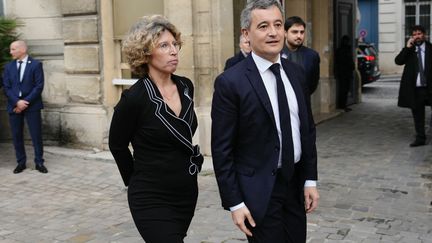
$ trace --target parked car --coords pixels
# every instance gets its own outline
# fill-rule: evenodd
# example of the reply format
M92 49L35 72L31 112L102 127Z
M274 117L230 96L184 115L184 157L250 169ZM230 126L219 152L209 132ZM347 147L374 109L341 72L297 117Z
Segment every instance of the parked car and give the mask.
M373 44L359 42L357 49L357 66L361 76L362 86L366 84L371 83L379 79L381 74L379 67L379 62L378 53L375 48Z

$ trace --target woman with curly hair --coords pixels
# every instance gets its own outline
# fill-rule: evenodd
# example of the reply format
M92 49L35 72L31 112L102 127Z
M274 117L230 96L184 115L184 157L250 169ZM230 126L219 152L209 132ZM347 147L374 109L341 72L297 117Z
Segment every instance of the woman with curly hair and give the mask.
M128 188L128 202L133 219L142 237L147 243L176 242L183 242L195 210L198 195L197 174L200 170L203 160L198 145L192 145L192 139L197 127L197 119L194 109L194 88L191 81L187 78L173 74L178 66L178 55L182 44L179 30L164 17L159 15L142 17L132 28L123 42L122 50L133 73L140 77L136 83L123 93L119 102L115 107L109 135L109 146L117 164L124 183ZM133 155L127 146L132 143Z

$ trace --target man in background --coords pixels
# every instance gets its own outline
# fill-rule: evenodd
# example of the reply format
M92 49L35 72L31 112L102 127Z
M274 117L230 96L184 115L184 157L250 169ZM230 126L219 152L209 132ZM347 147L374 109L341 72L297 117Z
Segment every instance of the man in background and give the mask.
M228 59L227 60L225 64L224 71L233 66L239 62L245 59L251 51L249 43L244 37L243 35L240 35L239 42L240 51L234 56Z
M15 152L18 165L13 171L15 174L20 173L26 168L26 161L27 159L24 144L23 132L24 120L26 120L33 144L35 157L34 160L36 170L42 173L47 173L48 171L44 164L43 153L41 115L41 109L43 109L42 96L41 96L44 85L44 75L42 65L38 60L34 59L27 54L27 46L24 41L20 40L11 43L10 48L10 53L14 60L6 64L3 75L3 81L4 89L8 102L7 107Z
M414 25L411 30L412 35L408 40L406 45L396 57L394 62L398 65L404 65L404 68L400 84L398 102L398 106L403 107L410 108L413 116L416 134L415 139L410 145L412 147L421 146L426 144L425 124L425 106L431 106L432 100L432 44L426 40L424 27L419 25Z
M282 51L282 57L287 59L298 64L304 68L306 73L306 81L309 92L310 95L314 93L318 85L320 76L320 71L319 67L320 63L320 58L318 53L314 50L310 48L304 46L306 23L299 17L297 16L287 17L284 24L285 34L285 45Z

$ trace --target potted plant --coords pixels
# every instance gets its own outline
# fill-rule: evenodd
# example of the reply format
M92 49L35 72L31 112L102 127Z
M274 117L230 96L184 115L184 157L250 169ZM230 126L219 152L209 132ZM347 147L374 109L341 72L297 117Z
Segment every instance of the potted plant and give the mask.
M9 51L9 47L12 42L18 39L19 35L17 34L16 29L19 25L18 21L14 19L4 17L0 17L0 75L0 88L3 84L2 80L2 76L4 65L11 60L11 57Z

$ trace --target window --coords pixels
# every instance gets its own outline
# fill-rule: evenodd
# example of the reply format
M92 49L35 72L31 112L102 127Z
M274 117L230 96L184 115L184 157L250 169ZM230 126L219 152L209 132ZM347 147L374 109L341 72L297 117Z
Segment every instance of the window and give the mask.
M159 14L164 14L164 1L144 0L128 0L126 5L124 0L113 0L114 23L114 35L115 53L116 61L118 64L119 69L117 69L119 78L113 80L113 84L118 85L131 85L136 81L135 76L131 71L129 65L125 61L122 55L121 50L121 42L122 38L126 35L131 26L137 21L139 17L146 15Z
M428 0L405 0L405 42L408 40L411 34L411 27L415 25L421 25L425 28L427 37L429 36L431 28L431 3L432 1Z

